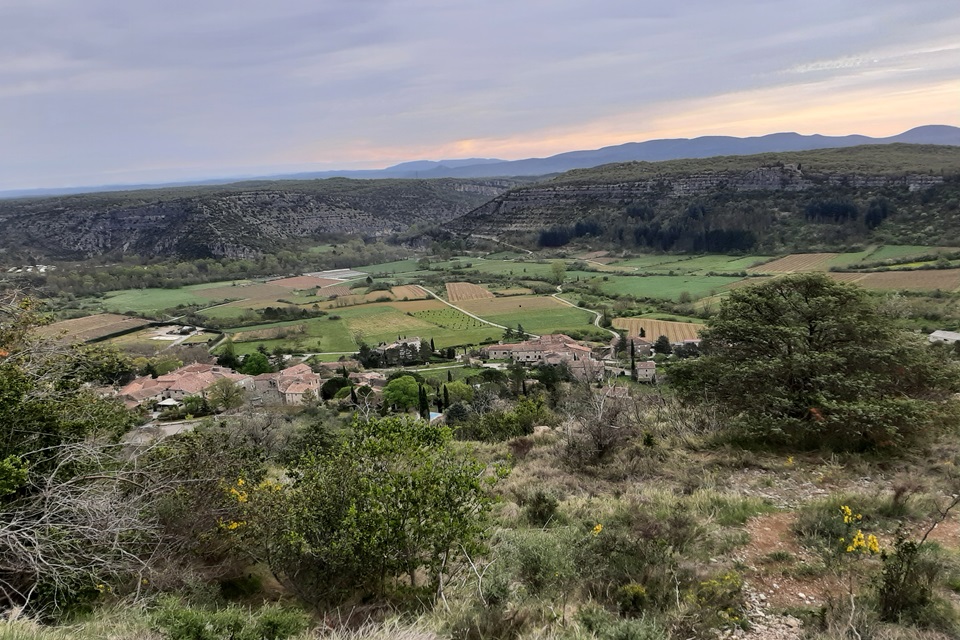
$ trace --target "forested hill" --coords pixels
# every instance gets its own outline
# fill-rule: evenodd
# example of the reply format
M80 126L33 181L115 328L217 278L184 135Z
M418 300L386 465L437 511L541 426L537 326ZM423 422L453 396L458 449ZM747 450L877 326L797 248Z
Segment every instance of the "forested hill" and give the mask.
M891 145L659 162L630 162L572 171L543 183L512 189L452 223L448 228L465 235L507 236L545 247L561 247L579 238L591 238L596 245L668 251L728 251L839 248L869 240L896 243L960 245L960 148L951 146L895 144Z
M250 182L216 187L190 187L75 195L61 197L0 200L0 255L58 259L77 258L123 252L146 256L211 257L251 257L289 247L301 241L340 233L368 237L411 232L411 228L427 230L466 213L520 182L500 179L372 180L331 179L327 180Z

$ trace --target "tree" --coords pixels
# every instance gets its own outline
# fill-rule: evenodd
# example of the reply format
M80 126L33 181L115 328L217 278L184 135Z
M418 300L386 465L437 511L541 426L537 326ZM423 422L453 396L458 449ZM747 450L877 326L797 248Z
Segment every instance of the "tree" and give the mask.
M482 474L485 465L451 446L452 436L449 428L404 418L386 418L365 423L355 422L350 434L324 453L308 453L295 467L293 486L279 491L282 503L282 527L275 527L267 556L273 570L298 592L311 600L339 601L357 594L381 593L401 575L416 587L418 574L423 570L434 587L441 587L444 573L462 553L474 553L484 533L483 518L491 503ZM249 532L252 541L259 542L258 509L251 509L250 520L255 524Z
M804 274L779 278L767 283L732 292L702 335L701 356L676 363L667 373L685 399L712 397L729 416L732 424L759 439L803 446L827 446L846 449L861 449L893 446L927 429L940 418L936 405L958 387L958 366L914 336L898 330L892 319L879 313L876 306L861 288L835 281L822 274Z
M389 406L395 406L401 411L406 411L412 408L418 407L419 403L420 393L419 395L420 386L418 382L414 377L407 375L403 375L392 380L384 387L383 394L384 403Z
M228 410L240 407L244 401L244 390L237 384L228 378L221 378L212 384L207 391L208 402L212 407L222 410Z
M217 363L219 366L226 367L231 369L238 370L240 366L240 361L236 354L234 343L228 338L217 359Z
M271 365L267 356L258 351L247 355L243 358L242 364L239 370L242 373L253 376L272 372L273 368Z
M654 352L659 355L670 355L672 352L672 346L670 340L666 336L662 335L656 339L653 348Z
M334 398L341 389L352 386L352 382L348 378L342 377L335 377L324 382L320 389L320 395L323 400L329 400Z
M418 392L418 408L419 414L424 420L429 420L430 408L429 399L426 391L423 385L419 385Z
M444 384L444 400L445 404L456 403L468 403L472 401L474 396L474 389L469 385L461 381L455 381Z
M566 265L561 261L554 261L551 265L551 271L554 283L558 285L562 284L565 278L566 272Z

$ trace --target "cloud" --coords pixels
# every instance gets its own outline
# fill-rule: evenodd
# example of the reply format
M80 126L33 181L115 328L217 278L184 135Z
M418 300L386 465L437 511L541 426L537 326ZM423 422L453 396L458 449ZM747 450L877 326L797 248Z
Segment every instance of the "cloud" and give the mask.
M694 1L671 5L652 1L508 0L288 0L284 2L153 0L120 4L114 0L8 0L0 6L0 23L6 26L0 52L0 189L24 187L244 173L280 167L354 163L373 165L442 154L523 157L660 136L771 131L764 126L812 132L887 134L928 122L958 123L936 98L960 73L960 53L954 36L960 29L960 6L935 0L907 4L894 0L789 3L760 0ZM875 115L859 121L848 114L862 114L873 100Z

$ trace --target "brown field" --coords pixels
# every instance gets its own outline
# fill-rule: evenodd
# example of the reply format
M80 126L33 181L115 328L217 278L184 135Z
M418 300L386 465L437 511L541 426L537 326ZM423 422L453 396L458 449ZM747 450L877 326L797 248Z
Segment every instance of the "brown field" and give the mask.
M830 273L831 277L859 276L856 280L842 280L851 281L860 286L871 289L893 290L928 291L938 290L951 292L960 288L960 269L943 269L938 270L898 271L850 274Z
M330 286L322 289L317 292L318 297L325 299L328 299L335 296L337 297L348 296L352 295L352 290L346 286L340 285L338 286Z
M448 282L446 285L447 296L450 301L455 303L463 301L489 299L495 296L487 289L470 283L458 282Z
M520 287L515 287L511 288L507 288L492 292L497 296L508 296L529 295L533 293L532 289Z
M855 283L864 278L868 274L857 272L845 272L841 273L837 272L830 272L828 274L830 278L840 282Z
M834 253L812 253L808 254L792 254L765 264L747 269L748 273L790 273L820 271L827 271L829 267L829 262L840 254Z
M312 276L298 276L268 281L268 284L288 288L301 290L306 289L322 287L339 284L342 281L325 278L320 278Z
M457 304L462 308L477 315L498 315L518 312L537 311L546 311L569 306L549 296L537 297L518 297L495 298L482 300L472 300Z
M430 296L420 287L416 285L402 285L391 288L393 295L399 300L413 300L424 299Z
M241 298L247 301L255 301L260 300L274 302L279 299L290 295L290 288L270 284L257 283L247 285L227 286L208 288L201 291L204 297L213 300L234 299ZM242 302L231 303L231 306L249 306Z
M306 330L305 325L299 324L247 331L239 331L233 335L233 341L238 342L245 342L267 340L283 338L294 335L304 334Z
M762 283L769 281L772 277L749 277L720 287L720 289L730 291L728 290L733 290Z
M420 287L413 285L401 285L393 288L389 291L376 291L365 294L357 294L340 296L332 300L318 303L320 309L335 309L383 301L385 297L388 301L421 300L427 298L427 293Z
M99 314L86 317L62 321L43 327L38 331L42 335L48 337L57 337L62 335L65 340L83 342L96 339L148 325L150 321L142 319L116 314Z
M701 324L673 322L644 318L614 318L613 323L614 328L624 329L628 332L628 336L638 336L641 326L644 330L646 338L651 342L655 341L659 336L664 335L672 342L698 338L700 331L706 326Z

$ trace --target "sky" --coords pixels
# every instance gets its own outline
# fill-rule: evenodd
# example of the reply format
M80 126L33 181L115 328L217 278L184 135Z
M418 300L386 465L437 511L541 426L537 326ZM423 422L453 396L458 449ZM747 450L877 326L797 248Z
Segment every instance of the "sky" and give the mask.
M169 181L327 169L378 168L409 160L478 157L517 159L650 139L715 135L747 136L789 131L807 134L889 136L923 124L960 124L960 3L953 0L687 0L680 2L633 0L249 0L0 0L0 190Z

